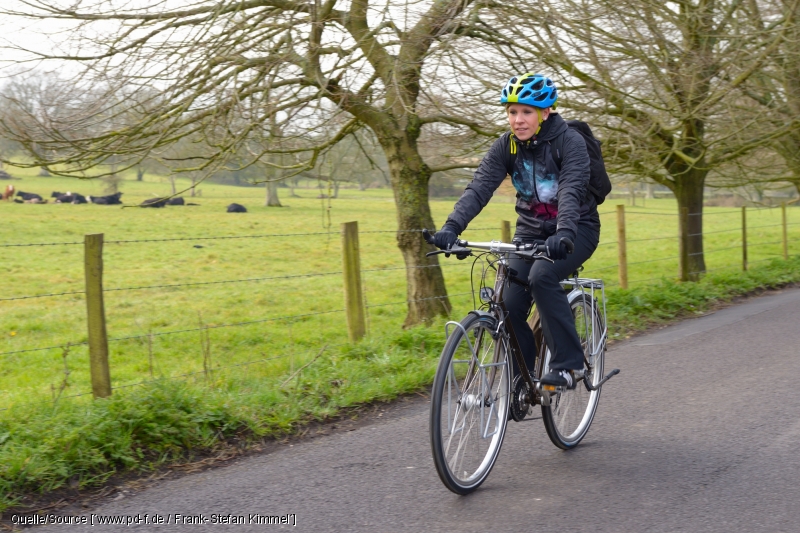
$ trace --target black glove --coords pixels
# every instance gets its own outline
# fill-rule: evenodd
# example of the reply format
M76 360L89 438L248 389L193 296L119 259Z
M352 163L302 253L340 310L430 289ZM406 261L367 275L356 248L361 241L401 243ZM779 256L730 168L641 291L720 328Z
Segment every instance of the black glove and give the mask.
M457 228L446 223L439 231L437 231L434 236L434 243L436 247L442 250L449 250L457 240L458 236L456 232Z
M554 260L561 260L566 259L568 251L570 254L573 247L572 239L563 233L557 233L551 236L546 239L545 244L547 248L547 255Z

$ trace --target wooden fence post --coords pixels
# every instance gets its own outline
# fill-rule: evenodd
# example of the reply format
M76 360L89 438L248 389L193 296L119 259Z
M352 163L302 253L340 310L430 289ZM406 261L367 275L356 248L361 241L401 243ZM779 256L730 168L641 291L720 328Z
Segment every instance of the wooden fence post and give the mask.
M112 394L108 355L108 344L106 324L104 309L102 276L103 272L103 234L86 234L85 239L85 273L88 337L92 390L94 398L103 398L108 397Z
M680 209L679 224L679 254L680 276L681 281L689 281L690 277L689 268L688 243L689 219L688 207L683 207Z
M365 317L361 280L358 232L358 224L354 221L341 224L345 303L349 337L350 341L355 342L363 338L366 332Z
M510 243L511 241L510 221L504 220L501 223L501 241L505 243Z
M618 261L619 281L622 289L628 289L627 251L626 242L626 233L624 207L626 207L622 204L617 204L617 223Z
M746 206L742 206L742 259L743 271L747 271L748 267L747 244L747 235L746 212Z
M783 251L783 256L785 260L788 260L788 244L787 221L786 202L783 202L781 208L782 206L782 229Z

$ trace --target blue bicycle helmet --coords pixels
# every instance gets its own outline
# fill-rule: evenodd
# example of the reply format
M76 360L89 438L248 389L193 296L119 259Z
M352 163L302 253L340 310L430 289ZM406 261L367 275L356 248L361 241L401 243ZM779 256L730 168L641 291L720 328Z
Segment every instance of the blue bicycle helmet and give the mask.
M542 109L550 107L554 107L557 101L557 88L552 80L542 75L533 73L526 73L519 76L512 77L502 90L500 102L502 104L518 103L527 105Z

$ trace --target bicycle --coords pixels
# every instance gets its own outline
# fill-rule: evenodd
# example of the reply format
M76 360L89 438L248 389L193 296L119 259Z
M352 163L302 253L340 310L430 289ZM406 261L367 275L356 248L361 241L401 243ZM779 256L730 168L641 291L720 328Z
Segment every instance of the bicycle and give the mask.
M506 321L507 312L503 300L504 288L512 283L528 286L509 265L509 257L515 255L527 261L550 260L543 244L509 244L498 241L474 242L458 240L452 248L427 253L453 255L461 259L474 254L472 250L484 250L476 256L473 266L483 259L479 296L482 305L469 313L461 322L449 321L445 326L446 341L435 375L431 398L430 434L434 464L444 485L454 493L465 495L477 489L487 478L499 455L509 418L520 422L529 415L535 405L540 405L546 431L553 444L564 450L576 447L587 433L596 412L602 385L620 371L616 368L603 377L607 335L604 286L601 279L579 278L578 271L560 284L569 290L568 299L584 351L585 371L576 375L576 388L568 389L541 384L539 380L547 371L551 355L545 344L537 310L533 312L529 321L536 339L537 351L533 372L528 368L513 331ZM496 271L493 287L486 286L487 272ZM516 362L519 373L513 377L510 353ZM422 233L428 243L433 244L433 237L426 229Z

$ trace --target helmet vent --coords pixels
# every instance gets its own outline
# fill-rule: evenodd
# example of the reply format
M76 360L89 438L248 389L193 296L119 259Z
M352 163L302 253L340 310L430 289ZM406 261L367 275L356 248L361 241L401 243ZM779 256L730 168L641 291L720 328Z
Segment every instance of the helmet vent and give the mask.
M530 96L532 94L530 90L525 90L520 96L520 98L526 98Z
M543 80L539 80L538 82L534 84L531 88L535 91L539 91L543 88L544 84L544 82Z

